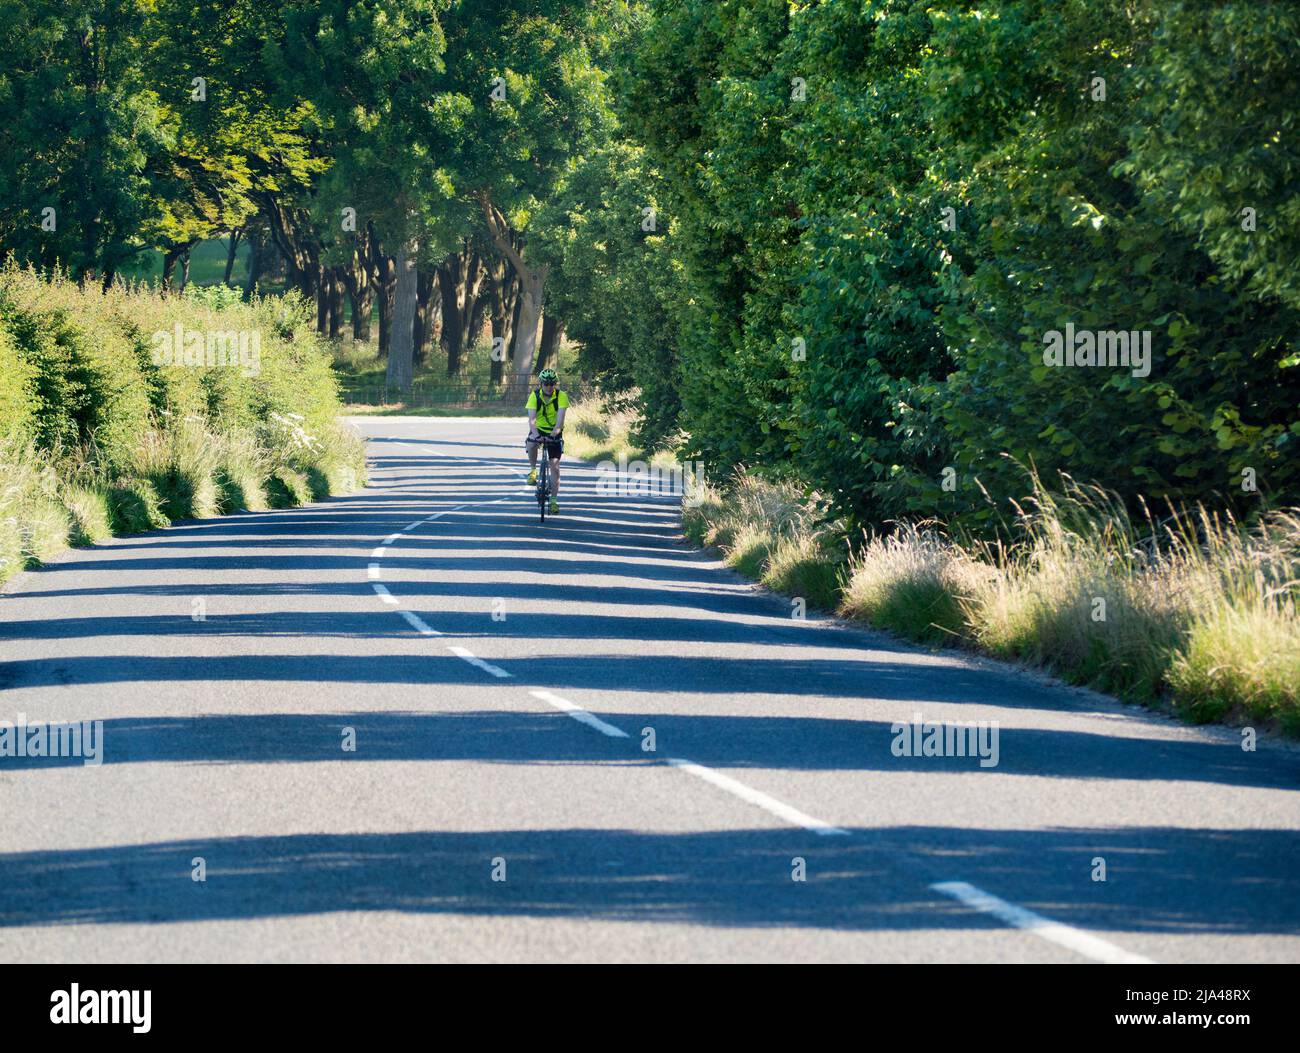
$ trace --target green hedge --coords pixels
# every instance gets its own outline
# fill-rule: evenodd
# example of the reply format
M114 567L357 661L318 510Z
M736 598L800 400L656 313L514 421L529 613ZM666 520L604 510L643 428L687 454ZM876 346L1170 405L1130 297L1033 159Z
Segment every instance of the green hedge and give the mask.
M218 289L165 298L149 288L85 288L61 278L46 278L8 264L0 269L0 481L4 482L8 532L0 540L0 579L69 542L165 526L170 520L299 503L365 483L364 453L359 439L341 430L336 418L340 408L329 356L313 331L310 307L298 296L241 302L231 290Z
M683 275L661 307L632 318L648 341L664 331L666 369L645 386L669 386L689 441L682 455L705 460L715 477L738 463L795 474L863 525L928 515L994 529L984 490L1001 506L1025 494L1024 464L1055 480L1057 470L1118 492L1134 510L1141 500L1208 501L1246 515L1300 498L1300 160L1293 101L1300 91L1300 7L1278 0L1209 3L1157 0L835 0L802 6L751 0L683 0L654 5L618 94L642 166L659 174L655 197ZM1048 333L1076 330L1150 332L1150 369L1050 367L1042 361ZM634 340L623 338L609 368L635 371Z

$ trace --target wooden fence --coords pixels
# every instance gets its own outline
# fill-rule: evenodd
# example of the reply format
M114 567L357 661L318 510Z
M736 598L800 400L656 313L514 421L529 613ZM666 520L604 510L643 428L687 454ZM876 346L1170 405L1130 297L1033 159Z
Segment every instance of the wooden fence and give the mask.
M355 387L340 392L343 403L349 406L381 406L402 405L408 408L472 409L478 412L509 414L522 414L529 394L536 386L536 376L532 374L507 374L499 384L493 384L487 379L440 378L435 381L417 382L410 392L400 392L385 386ZM560 388L567 393L572 403L583 401L594 393L594 385L589 379L580 377L560 377Z

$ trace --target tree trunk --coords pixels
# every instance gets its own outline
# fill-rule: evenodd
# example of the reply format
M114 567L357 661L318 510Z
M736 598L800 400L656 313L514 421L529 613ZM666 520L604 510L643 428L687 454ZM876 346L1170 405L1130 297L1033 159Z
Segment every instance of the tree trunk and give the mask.
M189 277L191 258L189 249L188 247L180 257L181 267L181 277L179 289L183 292L188 283Z
M555 316L553 312L548 310L543 317L541 341L537 365L539 371L548 367L554 368L558 357L558 347L563 335L563 325Z
M238 251L238 246L241 236L239 230L232 230L229 235L229 243L223 281L224 285L230 285L234 264L236 260Z
M449 376L453 370L453 363L459 363L460 343L462 333L461 312L459 301L460 285L460 254L451 254L438 267L438 284L441 302L442 327L440 337L440 344L447 357Z
M390 392L410 393L413 378L414 326L418 295L418 278L416 267L417 243L413 241L401 245L395 260L396 277L391 342L387 365L387 387Z
M532 373L537 339L537 327L543 304L545 282L549 271L549 264L531 268L523 259L523 251L503 214L492 203L484 192L478 199L484 214L489 233L499 252L508 258L513 266L521 284L519 319L515 337L513 368L516 373L526 375Z
M275 284L286 288L292 286L290 271L285 256L274 239L270 239L266 247L264 269L264 273L268 280Z
M387 358L391 347L392 328L396 282L396 265L393 257L381 256L379 262L377 288L379 323L379 349L381 356Z
M374 288L380 278L380 240L373 224L367 224L358 233L352 234L352 257L338 269L349 301L352 305L352 340L368 342L370 338L370 316L374 303Z
M352 327L354 340L369 342L371 330L371 315L378 272L377 238L372 224L368 224L364 231L353 236L353 256L351 264L341 269L352 309Z
M468 335L465 345L468 351L472 352L474 348L478 344L483 332L485 322L490 312L490 297L485 293L481 291L475 299Z
M329 292L329 336L333 339L340 339L344 322L344 284L342 274L343 266L330 267Z
M507 357L505 363L507 389L517 384L519 380L514 368L515 356L515 346L520 330L520 320L523 306L522 287L520 285L515 294L511 321L510 325L511 333L510 342L507 346Z
M533 373L538 323L542 309L542 292L547 268L543 267L537 271L530 271L526 277L521 275L522 286L518 326L515 342L513 369L522 376Z
M436 269L431 274L432 288L428 308L428 341L430 348L435 344L440 344L443 325L442 312L441 280Z
M258 282L268 261L269 254L266 237L261 230L254 230L248 234L249 250L248 272L246 279L242 298L246 301L250 300Z
M349 282L348 290L352 309L352 320L353 338L358 341L369 342L371 338L371 318L374 302L374 285L368 280L364 282Z
M498 257L493 266L491 274L491 313L490 317L491 335L491 383L495 386L501 384L505 371L505 363L510 347L515 308L518 296L518 281L510 264L503 258Z
M316 296L317 318L316 327L319 335L323 336L328 335L330 306L329 287L330 268L316 264Z
M179 250L169 248L164 251L160 287L164 293L169 292L172 287L175 264L180 255Z
M310 301L317 301L321 271L319 259L320 246L310 234L310 219L300 210L290 211L271 193L256 195L269 223L271 235L285 264L287 280L302 292L303 296Z
M468 240L459 252L450 255L438 266L438 281L441 292L441 344L447 355L447 376L457 376L462 373L473 336L473 325L476 315L481 319L479 312L480 291L485 270L481 256Z
M416 366L421 367L425 365L428 355L432 333L432 304L437 292L436 286L438 281L436 272L419 271L418 275L417 294L417 305L413 338L414 344L414 359Z

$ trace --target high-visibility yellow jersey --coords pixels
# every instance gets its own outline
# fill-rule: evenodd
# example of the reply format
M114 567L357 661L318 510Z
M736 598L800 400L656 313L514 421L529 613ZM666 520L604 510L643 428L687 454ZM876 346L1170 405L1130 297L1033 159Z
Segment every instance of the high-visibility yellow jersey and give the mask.
M549 434L555 425L559 409L564 409L568 407L569 401L566 393L558 388L553 397L548 400L541 394L540 390L536 390L531 393L525 407L528 410L536 409L536 427L539 432Z

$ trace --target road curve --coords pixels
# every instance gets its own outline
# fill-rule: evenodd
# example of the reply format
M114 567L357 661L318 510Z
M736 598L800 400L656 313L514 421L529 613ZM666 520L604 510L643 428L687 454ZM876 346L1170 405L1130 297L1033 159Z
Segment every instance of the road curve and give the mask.
M1187 727L993 663L925 652L811 612L805 617L683 544L671 499L602 492L594 466L568 461L558 517L541 524L522 478L521 421L373 417L356 421L369 440L373 484L363 492L296 509L196 521L75 551L12 580L0 600L0 721L103 721L102 764L66 757L0 756L0 961L491 961L1296 962L1300 957L1300 751L1264 737L1250 753L1236 731ZM997 729L997 757L898 756L898 724L986 721Z

